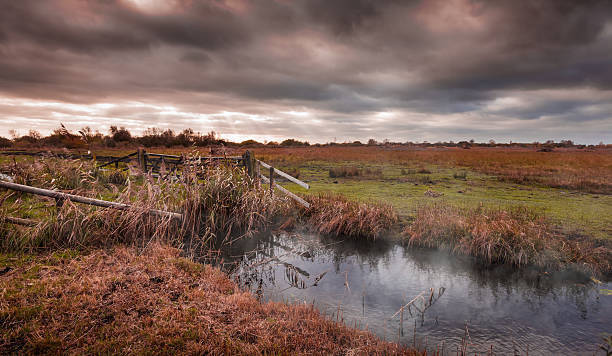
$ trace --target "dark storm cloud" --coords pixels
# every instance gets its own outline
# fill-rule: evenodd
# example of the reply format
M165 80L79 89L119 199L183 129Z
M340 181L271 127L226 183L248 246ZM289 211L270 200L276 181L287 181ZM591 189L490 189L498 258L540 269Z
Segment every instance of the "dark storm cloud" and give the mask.
M181 125L193 122L195 117L227 111L258 115L222 118L206 116L203 122L231 121L227 125L248 120L262 132L266 126L279 135L293 136L294 122L311 122L307 135L322 136L325 129L347 130L346 137L381 136L431 132L427 119L441 136L495 131L486 123L505 123L503 129L522 134L527 120L534 129L548 127L550 119L565 123L611 120L612 110L607 104L612 97L612 2L606 1L541 0L537 1L433 0L396 1L352 0L208 0L45 0L18 1L0 1L0 93L6 97L84 104L101 102L114 103L135 101L175 107L172 116L150 106L145 116L130 111L131 106L111 109L122 114L122 118L105 111L114 120L134 118L134 125L159 124L169 120ZM28 114L7 104L1 113L16 122ZM311 113L298 119L284 112ZM381 123L378 112L394 113ZM43 112L35 113L44 121Z

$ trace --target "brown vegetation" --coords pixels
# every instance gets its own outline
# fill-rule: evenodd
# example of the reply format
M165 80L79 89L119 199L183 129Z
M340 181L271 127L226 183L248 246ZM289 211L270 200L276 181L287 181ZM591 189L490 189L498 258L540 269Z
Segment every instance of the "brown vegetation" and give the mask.
M334 167L329 170L329 177L332 178L353 177L366 176L373 176L382 177L382 169L374 169L368 168L362 169L355 166L345 167L347 166L342 166L338 167Z
M507 209L490 209L480 208L472 209L460 208L439 204L424 206L418 209L415 221L405 229L404 233L407 237L409 244L423 246L448 248L457 253L476 256L482 258L490 263L511 263L515 265L537 265L547 267L558 267L564 265L572 265L597 273L609 273L612 269L612 249L602 246L596 246L593 241L570 240L555 232L546 219L533 211L523 207Z
M22 263L0 277L0 327L2 334L0 353L33 354L257 354L400 354L413 355L417 353L377 339L367 332L351 329L340 323L325 319L311 306L291 306L281 303L260 303L249 293L240 291L223 273L212 267L193 263L179 256L178 250L154 245L141 254L133 249L118 247L108 252L96 251L87 256L72 258L56 254L42 259L37 263Z
M186 241L193 247L204 248L212 238L226 238L232 235L248 234L266 226L276 218L292 210L294 204L285 196L268 194L264 188L253 185L250 178L240 173L239 169L222 165L204 168L186 167L181 177L174 181L155 179L148 175L140 178L132 176L133 182L128 179L122 184L109 183L109 173L87 170L89 162L67 161L59 163L52 159L43 159L41 163L11 163L10 167L16 182L45 188L68 189L83 195L97 197L104 194L117 202L131 204L132 208L123 211L96 208L66 202L57 210L54 201L34 204L36 208L32 211L32 202L41 199L6 191L0 198L0 216L14 216L31 217L33 213L40 223L34 227L14 227L8 223L0 224L0 249L11 252L20 251L36 251L61 248L83 248L109 246L118 243L142 246L152 241L163 241L177 246ZM180 212L184 216L181 222L161 218L147 214L150 209ZM206 179L196 184L197 177L205 173ZM46 171L46 167L58 168Z
M425 163L449 167L462 167L487 174L498 176L500 179L522 184L538 184L593 193L612 194L612 152L608 149L585 150L571 149L548 152L538 152L534 149L514 148L480 148L465 150L457 148L443 149L422 149L403 147L346 147L332 146L326 147L279 148L257 148L256 152L258 156L264 156L266 161L284 164L295 164L310 161L344 162L348 161L381 162L418 165Z
M398 217L391 206L383 204L368 204L352 201L340 195L328 194L323 194L316 196L308 196L304 198L311 204L311 208L306 211L306 216L307 224L320 233L326 235L342 236L358 238L377 238L387 231L398 222Z

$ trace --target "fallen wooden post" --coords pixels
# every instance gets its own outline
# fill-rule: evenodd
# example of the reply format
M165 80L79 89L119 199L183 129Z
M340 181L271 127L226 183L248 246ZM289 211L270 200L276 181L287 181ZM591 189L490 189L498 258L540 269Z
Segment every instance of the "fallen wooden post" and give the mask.
M270 188L274 187L278 189L282 192L295 200L302 205L307 208L310 208L310 204L306 201L300 197L281 186L275 183L273 183ZM262 181L266 184L270 184L270 180L262 174L260 177Z
M14 217L4 216L6 217L0 217L0 221L1 221L17 225L28 226L35 226L39 223L33 220L20 218Z
M32 194L45 196L53 198L57 201L69 200L74 202L96 206L121 210L126 210L132 207L131 205L84 197L46 189L39 188L3 181L0 180L0 188L3 188ZM172 218L182 220L182 214L154 209L149 209L148 212L153 215L169 217Z
M303 187L306 189L309 189L309 185L294 177L276 168L274 168L274 172L279 175ZM270 165L262 161L258 160L257 160L261 165L263 167L270 170L271 166Z

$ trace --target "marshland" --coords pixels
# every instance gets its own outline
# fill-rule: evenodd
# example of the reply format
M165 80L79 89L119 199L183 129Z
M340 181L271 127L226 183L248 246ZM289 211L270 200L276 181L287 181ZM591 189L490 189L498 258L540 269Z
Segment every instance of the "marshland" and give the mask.
M399 1L349 0L32 0L0 2L0 354L319 355L612 355L612 1L532 0L421 0Z
M104 208L2 188L0 211L3 352L141 353L155 346L162 353L387 353L532 354L597 352L607 348L612 302L611 196L612 152L606 147L557 149L553 152L538 152L537 147L438 147L395 145L278 145L215 143L187 148L150 146L138 151L152 160L164 154L182 161L175 169L163 162L144 169L136 156L113 163L112 157L123 158L139 147L125 142L119 147L91 144L66 150L51 146L25 147L17 141L2 151L0 166L3 181L126 205L124 209ZM305 199L307 206L266 183L267 169L246 167L246 153L306 183L307 189L276 174L274 182ZM178 219L152 211L180 214Z

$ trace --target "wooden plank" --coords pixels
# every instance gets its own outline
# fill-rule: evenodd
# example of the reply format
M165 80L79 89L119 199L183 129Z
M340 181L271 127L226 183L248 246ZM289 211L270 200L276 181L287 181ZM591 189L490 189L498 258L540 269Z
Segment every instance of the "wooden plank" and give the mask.
M306 183L282 171L275 168L275 173L307 189L309 189L309 185ZM264 162L259 160L256 160L265 168L270 170L271 166Z
M28 226L35 226L39 223L33 220L20 218L14 217L6 216L4 217L0 217L0 221L2 221L17 225Z
M116 158L97 167L98 168L100 168L113 164L113 163L118 164L118 163L138 154L138 152L133 152L135 153L128 154L128 155ZM116 166L117 169L117 164Z
M306 201L300 197L281 186L275 183L274 182L273 186L278 189L282 192L295 200L302 205L307 208L310 208L310 204ZM269 184L270 182L268 178L263 175L260 176L260 177L264 183Z
M102 207L123 210L131 209L131 205L90 198L39 188L13 183L2 181L0 181L0 188L2 188L14 190L32 194L45 196L53 198L57 200L68 200L79 203ZM182 216L181 214L154 209L150 209L147 211L151 214L159 216L165 216L181 220Z

